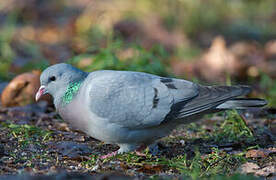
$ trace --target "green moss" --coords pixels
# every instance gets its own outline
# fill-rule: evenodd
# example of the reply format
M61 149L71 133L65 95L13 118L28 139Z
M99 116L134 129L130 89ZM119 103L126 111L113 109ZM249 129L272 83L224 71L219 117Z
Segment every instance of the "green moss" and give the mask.
M30 144L39 144L42 142L43 142L47 141L51 139L51 133L50 131L42 130L42 129L35 126L24 124L25 125L12 124L14 123L8 124L2 123L2 124L4 127L9 129L9 136L10 136L17 139L18 143L23 146Z
M224 121L219 127L215 126L214 133L211 134L210 139L213 139L218 142L231 142L244 140L249 141L253 141L254 139L253 134L250 129L249 129L240 115L234 110L225 112L226 113L226 117Z
M102 163L107 163L117 161L124 164L125 167L139 169L143 169L143 167L152 167L153 171L155 170L154 167L160 167L162 172L174 172L180 175L189 179L208 178L212 178L217 179L218 175L230 175L235 174L239 166L246 161L244 153L236 154L227 154L226 152L213 148L212 153L202 156L198 150L193 159L187 159L185 154L176 157L171 159L161 156L162 157L153 156L145 151L146 156L138 156L134 152L116 155L116 156L102 160ZM92 168L96 166L97 162L101 161L98 156L93 155L90 160L81 163L85 168ZM156 178L156 176L152 176L151 178Z

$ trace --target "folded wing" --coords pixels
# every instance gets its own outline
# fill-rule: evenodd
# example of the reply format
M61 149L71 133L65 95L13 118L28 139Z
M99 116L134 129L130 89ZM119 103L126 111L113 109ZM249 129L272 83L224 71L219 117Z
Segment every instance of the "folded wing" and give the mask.
M91 111L104 119L110 123L114 123L117 125L128 128L136 129L156 126L160 124L165 120L167 116L172 110L172 106L177 103L182 103L184 104L197 96L198 92L196 84L188 81L170 78L164 78L144 73L137 72L115 71L97 71L99 72L94 72L90 80L90 84L91 88L90 93L91 103L90 105Z

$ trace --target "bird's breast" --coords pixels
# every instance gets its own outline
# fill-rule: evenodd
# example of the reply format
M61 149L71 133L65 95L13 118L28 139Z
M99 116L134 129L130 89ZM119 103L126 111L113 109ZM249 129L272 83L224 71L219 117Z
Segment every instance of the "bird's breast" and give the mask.
M58 109L58 112L62 118L64 120L69 123L69 125L75 129L81 130L90 136L96 139L107 142L112 141L109 139L113 136L110 136L109 131L110 128L108 126L105 119L100 118L89 109L89 103L85 101L89 98L85 98L81 96L79 96L79 97L73 100L68 104L63 107Z
M69 123L69 125L76 129L86 132L87 130L87 125L93 122L89 122L88 117L89 117L85 111L82 105L73 101L72 102L63 107L58 110L58 112L62 118L64 120ZM87 115L87 117L84 117L83 113Z

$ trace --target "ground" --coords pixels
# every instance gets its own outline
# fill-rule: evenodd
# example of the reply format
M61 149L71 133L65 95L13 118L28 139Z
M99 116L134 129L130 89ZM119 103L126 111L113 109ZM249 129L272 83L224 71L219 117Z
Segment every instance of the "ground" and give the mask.
M178 0L142 0L136 1L114 0L76 0L66 1L46 0L10 0L0 2L0 91L1 95L0 118L0 179L30 179L33 174L33 179L110 179L131 179L135 177L139 179L173 179L187 178L230 179L275 178L276 86L276 25L275 21L276 9L276 0L257 1L239 0L234 1ZM160 155L152 156L146 149L144 157L131 153L100 161L99 157L119 148L114 145L107 145L73 129L56 114L54 108L45 104L24 105L34 102L34 96L40 85L38 76L48 66L65 61L87 72L105 69L138 71L151 73L165 77L177 77L208 85L248 84L252 86L253 92L247 97L267 99L268 105L266 109L243 112L230 111L206 116L199 122L180 127L169 136L159 140ZM1 93L8 83L10 87ZM3 108L3 106L13 106L13 108Z
M275 168L276 164L275 133L275 109L256 109L244 112L229 111L225 113L221 113L205 116L201 121L180 127L172 132L171 135L160 140L158 144L161 153L154 156L148 150L144 150L145 156L139 156L134 153L128 153L104 160L98 157L118 149L116 145L108 145L90 137L79 131L73 129L58 116L52 107L48 107L45 103L28 105L23 107L5 108L1 108L0 113L0 159L0 175L12 175L21 174L40 175L64 176L64 178L83 177L123 177L128 178L137 177L138 179L151 178L173 178L188 177L192 179L196 179L200 177L218 179L223 175L230 176L234 179L253 178L253 175L264 177L271 179L275 178ZM242 174L253 174L250 176L240 175Z

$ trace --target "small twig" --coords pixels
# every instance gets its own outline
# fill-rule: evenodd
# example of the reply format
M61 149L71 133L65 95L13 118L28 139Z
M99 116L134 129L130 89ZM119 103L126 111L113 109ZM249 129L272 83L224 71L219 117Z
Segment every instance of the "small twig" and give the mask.
M226 157L225 155L224 157L220 159L209 165L209 167L213 166L219 162L225 159Z
M226 156L224 156L224 157L220 159L209 165L206 169L206 171L208 171L210 167L211 167L218 163L226 158Z
M207 167L205 172L209 171L210 167L211 167L218 163L226 158L226 156L224 156L224 157L220 159L215 162L214 162ZM203 174L202 172L201 177Z
M252 127L249 126L246 120L245 116L239 113L238 113L240 116L242 120L245 125L250 131L251 136L255 136L255 133Z

